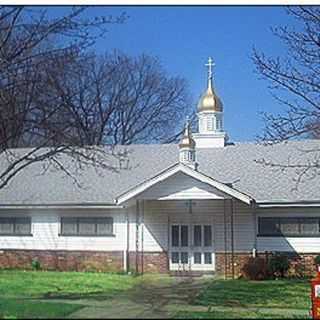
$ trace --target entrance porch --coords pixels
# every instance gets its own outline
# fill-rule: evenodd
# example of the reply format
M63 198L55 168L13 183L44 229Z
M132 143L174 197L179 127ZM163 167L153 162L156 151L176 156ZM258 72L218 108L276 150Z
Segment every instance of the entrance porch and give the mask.
M216 271L234 275L235 271L235 253L247 256L255 246L255 218L252 203L252 199L230 187L205 176L199 172L182 165L177 165L152 178L130 190L118 198L118 204L126 204L128 212L128 270L135 263L135 269L141 272L152 269L161 259L161 272L163 269L164 254L166 258L166 272L195 272L212 273ZM149 257L153 255L158 255L157 260Z
M160 272L169 272L175 274L194 274L221 273L227 276L234 276L236 272L236 264L241 254L241 259L251 254L246 243L247 239L250 246L253 242L252 235L245 230L253 228L253 217L247 206L231 199L150 200L136 200L135 228L131 228L131 234L130 239L134 240L135 248L130 247L130 251L134 251L138 254L131 254L130 267L142 273L154 270L158 270L156 265L161 265ZM238 209L239 215L234 217ZM166 259L166 266L162 267ZM244 222L246 227L241 226ZM240 223L241 228L237 229Z

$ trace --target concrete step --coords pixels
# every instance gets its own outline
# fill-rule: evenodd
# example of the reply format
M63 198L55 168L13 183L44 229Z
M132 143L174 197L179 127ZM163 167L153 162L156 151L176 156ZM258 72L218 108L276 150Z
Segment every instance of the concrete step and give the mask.
M213 271L170 271L170 275L172 276L181 277L200 277L204 275L215 275L215 272Z

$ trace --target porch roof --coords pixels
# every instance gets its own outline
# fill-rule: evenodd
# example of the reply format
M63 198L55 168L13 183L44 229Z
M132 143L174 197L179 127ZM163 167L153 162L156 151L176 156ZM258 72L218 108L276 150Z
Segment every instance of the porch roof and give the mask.
M175 175L178 173L182 173L204 184L208 185L229 196L237 199L245 203L250 205L254 202L253 198L235 189L208 176L185 165L180 163L176 163L176 164L168 168L156 175L146 180L132 188L128 190L115 199L116 204L122 204L138 196L155 185L158 184ZM190 198L193 198L192 194ZM213 197L209 197L210 200ZM186 199L185 195L183 198Z

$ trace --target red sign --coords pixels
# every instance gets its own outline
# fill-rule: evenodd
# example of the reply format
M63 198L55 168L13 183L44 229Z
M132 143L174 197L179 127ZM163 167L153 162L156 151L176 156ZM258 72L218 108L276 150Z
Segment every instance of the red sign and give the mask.
M312 309L312 315L313 319L320 319L320 266L317 266L318 269L317 276L316 278L311 280L311 291Z

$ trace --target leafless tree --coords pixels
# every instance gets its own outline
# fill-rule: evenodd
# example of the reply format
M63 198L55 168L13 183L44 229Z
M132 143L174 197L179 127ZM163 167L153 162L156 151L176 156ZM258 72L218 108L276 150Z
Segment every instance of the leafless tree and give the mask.
M97 38L89 32L93 28L103 33L107 24L124 22L125 16L89 20L80 20L83 8L71 9L69 14L56 20L48 20L46 13L18 7L4 7L0 10L2 25L0 57L0 142L2 162L5 166L0 168L0 189L4 186L22 170L34 163L41 162L45 168L53 166L62 171L77 182L71 168L65 165L66 156L72 158L76 168L81 168L85 165L93 165L97 168L116 170L110 163L110 157L115 155L113 145L128 145L134 143L159 143L168 142L175 138L182 128L182 123L191 105L188 98L186 82L183 78L169 76L156 58L146 55L131 57L117 51L100 56L90 51L90 46ZM20 147L29 147L23 151Z
M117 17L112 16L89 19L82 17L86 7L73 7L65 14L57 18L50 18L46 10L29 7L16 7L0 6L0 156L1 160L0 177L0 189L7 185L12 178L31 164L38 162L44 162L54 165L66 173L70 174L60 161L61 154L69 155L85 164L98 163L104 166L108 166L103 157L102 147L95 151L93 146L83 145L77 141L70 141L60 145L51 145L49 141L53 141L62 133L54 128L46 128L46 135L39 139L34 137L42 135L45 125L50 117L55 117L59 112L59 105L44 109L40 98L46 94L50 97L46 84L47 76L47 66L58 65L62 66L71 63L94 43L96 39L105 33L107 25L114 23L122 23L127 18L124 14ZM23 152L14 148L28 146L32 144L33 148L29 149ZM63 132L68 130L67 123L64 128Z
M48 112L59 104L59 119L48 117L48 123L47 127L51 128L68 124L68 132L61 130L65 135L56 140L58 144L76 140L82 145L120 144L125 145L136 143L162 143L173 137L182 127L182 123L190 107L185 81L181 78L168 76L157 59L146 55L141 55L137 57L132 57L116 51L101 57L92 54L83 56L66 67L62 66L63 72L55 64L52 69L47 67L50 91L56 99L52 99L45 94L41 104L48 106Z
M273 32L283 43L287 50L287 56L272 58L254 49L253 58L258 74L263 78L269 81L272 92L275 98L284 108L279 114L264 113L266 126L262 138L263 142L272 143L279 142L299 138L319 138L320 110L320 6L300 6L298 7L288 7L287 11L297 22L296 28L290 28L286 26L274 28ZM261 161L266 165L277 166L280 168L296 168L298 173L298 182L303 177L310 175L312 177L319 173L320 165L320 147L316 147L311 150L304 150L308 155L308 160L304 163L298 163L292 162L284 164L271 163L265 160Z

